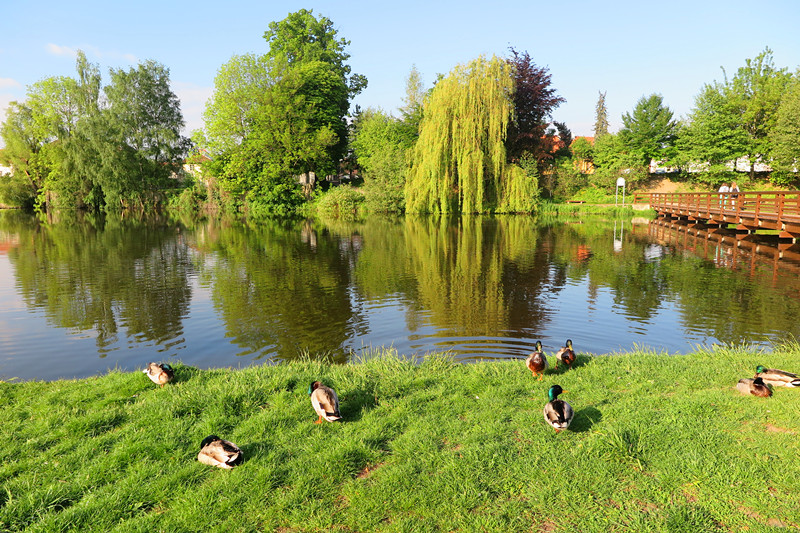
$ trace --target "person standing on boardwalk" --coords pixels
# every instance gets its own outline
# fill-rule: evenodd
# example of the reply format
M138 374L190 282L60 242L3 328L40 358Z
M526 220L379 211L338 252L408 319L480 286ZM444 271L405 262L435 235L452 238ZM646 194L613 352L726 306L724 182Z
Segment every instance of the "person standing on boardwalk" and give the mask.
M727 203L726 198L727 198L727 194L730 190L729 185L728 187L727 183L722 183L718 190L719 194L720 201L720 205L724 205Z
M735 183L737 182L732 182L732 183L729 189L731 200L732 198L732 203L736 203L734 201L738 196L739 189L737 184Z

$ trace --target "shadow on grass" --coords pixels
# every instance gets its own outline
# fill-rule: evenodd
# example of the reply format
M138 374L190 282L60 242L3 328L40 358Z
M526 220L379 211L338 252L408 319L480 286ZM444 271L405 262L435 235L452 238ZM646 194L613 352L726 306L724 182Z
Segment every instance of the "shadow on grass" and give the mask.
M345 422L351 422L360 420L366 412L374 408L377 404L376 399L372 391L367 391L360 389L355 389L347 392L346 397L340 399L340 411Z
M259 442L253 442L244 444L239 446L243 454L245 462L258 458L267 456L269 452L273 447L271 443L264 441Z
M576 432L585 432L591 429L593 425L601 421L603 416L601 412L594 407L586 407L575 412L575 415L569 429Z
M588 356L576 355L576 359L571 366L565 364L558 361L554 355L548 356L548 360L553 365L548 369L547 374L561 375L573 369L576 369L588 365L593 358ZM558 363L558 368L556 368L556 363Z
M171 382L174 384L188 382L197 377L202 371L195 367L179 364L177 365L173 365L174 369L174 376Z

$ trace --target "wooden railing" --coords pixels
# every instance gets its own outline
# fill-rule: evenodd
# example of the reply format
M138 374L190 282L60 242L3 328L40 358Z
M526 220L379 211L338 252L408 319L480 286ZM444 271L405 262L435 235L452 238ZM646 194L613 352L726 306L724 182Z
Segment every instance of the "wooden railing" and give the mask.
M711 224L736 224L739 229L755 230L762 229L777 230L785 233L787 237L800 237L800 191L749 191L734 193L649 193L647 203L660 214L687 218L691 220L705 221Z

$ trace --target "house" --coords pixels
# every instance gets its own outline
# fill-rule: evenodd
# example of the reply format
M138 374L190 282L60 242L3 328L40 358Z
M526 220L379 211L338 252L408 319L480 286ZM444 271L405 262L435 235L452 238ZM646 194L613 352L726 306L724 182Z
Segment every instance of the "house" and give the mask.
M207 180L204 175L203 166L212 160L207 154L207 150L201 149L188 157L185 161L182 167L184 173L191 176L205 185L208 185Z

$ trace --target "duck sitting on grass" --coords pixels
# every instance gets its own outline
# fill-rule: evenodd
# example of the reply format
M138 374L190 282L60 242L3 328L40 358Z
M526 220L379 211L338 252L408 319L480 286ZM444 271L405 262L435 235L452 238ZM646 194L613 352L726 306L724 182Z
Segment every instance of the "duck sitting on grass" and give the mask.
M566 346L561 347L555 356L557 360L562 362L571 368L571 366L574 362L576 358L573 348L571 339L567 339ZM558 368L558 361L556 364L556 368Z
M174 376L174 370L169 364L165 363L160 364L151 361L143 371L149 378L152 381L163 388L164 385L172 380Z
M525 362L528 369L532 372L533 376L538 376L538 380L542 380L544 371L548 368L548 361L542 349L542 345L541 341L536 341L535 350L527 357Z
M755 378L761 378L766 383L773 386L796 387L800 387L800 377L796 374L778 369L766 368L762 365L757 365Z
M308 391L313 407L319 417L315 424L321 423L323 419L330 422L341 421L342 417L340 413L338 396L333 389L324 385L318 381L315 381L310 384Z
M559 385L554 385L549 388L548 393L549 402L545 406L543 412L545 420L554 428L556 432L567 429L571 423L574 416L574 412L571 406L565 401L558 399L559 394L566 393Z
M755 378L744 378L739 380L736 387L739 392L746 395L752 395L760 397L770 397L773 393L771 388L765 383L761 377L757 377Z
M235 466L239 465L243 460L243 455L240 449L232 442L222 439L215 435L210 435L201 441L201 448L197 458L199 462L216 467L227 469L231 469Z

